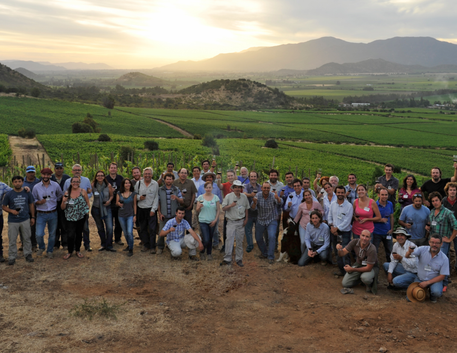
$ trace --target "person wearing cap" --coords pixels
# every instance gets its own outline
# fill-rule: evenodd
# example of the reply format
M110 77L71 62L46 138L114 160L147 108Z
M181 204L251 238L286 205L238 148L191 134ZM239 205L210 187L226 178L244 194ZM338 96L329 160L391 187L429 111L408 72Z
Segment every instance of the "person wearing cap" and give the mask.
M417 275L417 258L406 258L405 256L410 247L414 247L417 246L408 239L412 236L407 233L406 229L402 227L398 227L391 235L396 239L396 243L393 246L390 258L390 262L385 262L383 265L384 270L387 274L387 278L389 285L389 289L397 288L400 289L408 288L409 282L404 283L403 279L410 277L401 277L407 273Z
M257 229L257 217L258 211L251 208L248 212L249 213L248 217L248 221L245 228L245 232L247 244L246 250L248 253L252 251L254 247L253 240L253 234L252 230L255 223ZM255 171L251 171L249 174L249 183L244 184L244 193L248 198L249 204L252 204L253 197L259 192L261 191L261 186L257 183L258 177L258 173Z
M186 168L181 168L178 173L179 177L177 180L174 180L173 185L180 189L184 202L182 206L186 209L185 220L190 224L192 224L192 211L197 192L195 185L192 180L188 179L188 172Z
M227 213L225 214L227 221L227 236L224 244L225 248L225 254L224 259L221 263L221 265L230 265L232 261L232 254L235 238L236 240L236 252L235 261L238 266L243 267L244 265L242 261L243 257L243 251L244 229L248 220L248 211L250 207L246 194L241 193L243 185L239 180L235 180L230 188L234 191L228 194L224 199L222 205L222 210Z
M410 240L418 246L427 245L427 232L425 228L429 221L430 210L423 205L423 195L420 193L415 193L412 198L412 205L409 205L403 208L398 222L401 226L405 228L408 233L412 235Z
M35 167L31 165L26 168L26 175L23 182L23 186L24 190L32 192L35 185L39 183L40 179L36 178L36 171ZM32 246L32 249L36 249L38 244L37 242L36 235L36 222L30 226L31 230L31 236L30 238ZM22 232L21 234L21 239L22 237Z
M56 233L55 243L54 248L59 249L61 244L65 251L67 248L67 238L66 221L64 212L61 207L61 199L57 202L58 223ZM51 180L58 183L62 190L62 193L66 180L70 178L70 176L64 173L64 167L62 162L55 162L54 174L51 176Z
M443 290L443 282L446 276L449 276L449 262L447 257L440 249L442 245L442 239L440 235L436 234L431 234L429 241L429 246L424 246L416 247L414 250L410 248L405 255L406 258L410 258L412 254L418 259L417 268L418 269L417 274L411 273L406 273L402 275L401 281L409 286L411 283L420 282L419 285L422 289L430 288L430 299L432 303L436 303L438 298L442 296Z
M45 250L45 244L44 239L46 224L48 227L48 238L47 257L52 259L55 240L55 235L58 222L57 205L59 198L61 201L63 194L62 189L58 183L50 180L53 171L49 168L45 168L41 170L41 182L35 185L32 192L33 198L34 196L37 215L36 226L36 236L39 246L38 255L42 255Z

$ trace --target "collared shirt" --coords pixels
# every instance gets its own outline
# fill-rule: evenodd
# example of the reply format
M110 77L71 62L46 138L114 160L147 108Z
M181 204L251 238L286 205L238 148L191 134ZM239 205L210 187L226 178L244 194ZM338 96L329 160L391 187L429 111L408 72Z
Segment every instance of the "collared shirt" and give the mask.
M266 199L265 199L261 191L256 194L257 202L257 206L253 209L258 210L257 221L260 224L266 226L270 224L270 223L278 218L278 208L277 206L282 204L282 199L278 202L274 195L271 191Z
M251 184L251 183L243 185L245 186L243 191L250 194L256 190L256 194L257 193L261 192L261 185L257 183L256 184L254 188ZM249 216L252 217L250 216L256 217L257 215L257 210L253 210L252 207L249 211ZM249 204L252 204L252 197L248 197L248 200Z
M197 189L194 184L190 179L186 179L184 183L182 183L180 179L178 179L173 182L173 185L179 188L183 196L184 203L183 206L184 207L188 208L191 204L193 195L196 195L197 191ZM186 191L184 194L184 190Z
M191 227L188 222L184 219L179 223L177 222L176 217L171 219L165 224L165 225L162 230L166 231L172 228L175 228L175 231L171 232L166 235L166 240L167 244L171 242L171 241L180 242L181 239L184 238L185 232L187 230L191 228Z
M377 267L378 262L377 257L377 253L375 245L370 242L366 248L362 249L360 246L360 239L354 239L344 248L350 252L353 250L356 256L356 262L360 265L364 266L372 264Z
M63 194L62 190L58 183L50 180L47 187L41 182L35 185L33 189L32 194L35 200L35 202L43 200L43 196L47 196L45 204L36 205L36 211L51 211L56 209L57 205L57 201L62 198Z
M396 178L392 176L389 180L386 179L386 175L382 175L384 176L379 177L379 182L385 187L389 190L393 189L398 190L399 188L399 180ZM392 194L389 193L388 197L388 201L391 201L394 206L396 203L396 192Z
M416 248L412 254L418 259L418 270L417 274L420 281L427 281L432 279L440 275L450 275L449 266L449 261L447 256L443 252L439 251L437 255L432 258L430 250L430 246L421 246Z
M337 197L335 193L334 192L331 201L329 200L328 195L327 193L323 198L324 209L323 220L328 221L328 214L330 209L330 205L336 202L337 202Z
M195 178L192 178L191 181L193 181L197 190L201 187L200 186L205 184L205 183L202 179L200 175L200 177L197 181Z
M310 221L310 213L317 209L318 210L322 213L323 213L323 209L319 202L313 199L313 202L310 210L308 210L306 202L302 202L299 206L297 212L295 216L294 221L296 223L300 222L300 226L305 230L307 225Z
M330 205L330 209L328 215L328 221L329 225L332 225L342 232L347 232L351 231L352 227L351 223L353 214L353 206L349 201L345 199L341 205L337 202L335 202Z
M454 216L453 212L446 208L442 205L438 214L435 217L435 209L432 209L429 216L431 230L430 233L433 234L438 234L443 237L450 238L452 234L453 230L457 230L457 221Z
M85 190L87 193L88 189L92 189L92 186L90 181L87 177L81 176L80 179L81 183L80 184L80 188ZM69 187L71 182L71 178L65 181L65 184L63 189L64 193ZM89 199L92 197L92 192L87 194Z
M274 184L271 183L270 180L266 181L270 184L270 191L274 193L277 193L279 197L280 195L280 191L284 186L284 184L282 182L278 181ZM282 204L283 204L282 202L280 206L278 203L277 210L278 214L278 218L280 218L282 210ZM284 198L283 201L284 203Z
M218 196L220 200L223 200L221 191L217 185L216 182L213 182L213 188L212 193L217 196ZM204 187L204 183L198 188L197 193L197 197L199 197L201 195L205 194L205 192L206 192Z
M412 236L411 239L421 239L425 237L426 233L425 226L428 222L430 213L430 210L426 207L422 205L420 209L416 209L414 205L407 205L402 211L399 220L408 223L413 222L413 226L406 231Z
M147 187L143 179L136 183L134 189L137 194L137 207L144 209L150 208L151 213L157 211L159 199L158 194L158 183L155 181L153 179ZM146 195L146 198L144 200L140 200L142 195Z
M303 192L302 190L298 196L294 190L294 192L289 194L288 196L289 196L293 195L292 199L289 198L291 197L287 197L285 201L284 210L289 211L289 216L294 219L298 211L298 207L299 207L303 199ZM289 206L289 202L291 202L293 206L289 207Z
M323 251L329 247L330 243L330 231L328 225L322 222L317 229L311 222L306 226L305 235L305 243L308 250L312 250L314 245L314 247L320 247L315 251L320 254Z
M347 197L348 203L349 201L352 205L354 202L358 197L357 191L357 187L358 185L356 183L354 190L348 183L345 187L346 194L348 192L350 192L348 196Z
M71 178L70 176L64 173L58 181L55 174L52 174L51 179L53 181L57 182L60 186L62 190L63 191L64 186L67 179Z
M0 182L0 201L3 201L4 196L10 191L13 189L6 184L2 182ZM2 214L2 210L0 207L0 217Z
M408 240L407 239L402 247L397 241L393 246L392 252L396 252L398 255L402 256L401 264L406 271L413 273L417 273L417 257L406 258L405 255L409 249L410 245L416 248L416 245ZM392 254L390 256L391 261L389 264L388 273L393 273L395 269L399 262L395 260Z
M225 217L229 220L235 221L246 218L246 212L250 207L247 196L241 193L239 198L236 197L235 193L231 192L224 199L222 205L223 209L226 206L230 205L236 200L237 202L235 206L228 209L225 213Z
M249 183L249 175L246 175L246 177L244 177L240 175L241 176L237 176L237 180L241 181L244 185L245 184Z

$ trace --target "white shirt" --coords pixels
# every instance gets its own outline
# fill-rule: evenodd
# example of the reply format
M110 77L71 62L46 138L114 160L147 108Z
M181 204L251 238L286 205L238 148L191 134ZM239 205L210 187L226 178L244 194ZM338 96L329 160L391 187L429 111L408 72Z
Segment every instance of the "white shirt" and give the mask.
M203 186L205 182L202 179L200 175L200 178L197 180L194 178L191 179L194 183L196 187L197 191L202 184Z
M397 241L393 246L392 252L395 252L399 255L403 257L401 263L406 271L414 273L417 273L417 258L413 257L409 258L406 258L405 255L408 250L410 245L416 247L416 245L407 239L402 247ZM393 273L396 267L399 262L395 259L391 253L391 261L389 265L388 273Z

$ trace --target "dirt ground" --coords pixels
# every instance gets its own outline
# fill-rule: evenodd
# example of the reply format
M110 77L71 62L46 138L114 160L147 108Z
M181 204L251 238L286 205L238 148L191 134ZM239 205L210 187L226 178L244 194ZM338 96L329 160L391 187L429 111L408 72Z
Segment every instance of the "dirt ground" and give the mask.
M336 268L330 265L322 266L318 263L303 268L282 262L271 265L257 258L258 249L244 255L245 267L221 268L218 263L223 259L219 251L214 251L214 261L190 262L185 251L182 261L172 261L167 250L159 256L140 252L139 241L135 240L134 255L129 259L117 244L118 253L98 252L99 240L92 218L90 225L93 252L85 252L83 260L73 256L68 261L62 260L63 249L55 251L53 259L35 256L35 263L29 264L20 256L13 267L6 263L0 265L0 352L266 352L378 352L382 347L389 352L452 352L457 346L455 334L457 293L452 283L444 297L436 305L429 302L418 304L406 303L405 292L388 292L385 274L380 274L379 295L367 294L362 286L356 288L353 295L341 295L341 279L332 275ZM87 299L92 300L102 298L113 304L123 304L116 319L97 317L90 320L70 315L71 308ZM8 245L6 216L3 236L6 258Z
M18 136L9 136L9 142L14 156L19 165L28 165L32 164L35 165L37 164L42 165L42 157L44 153L45 159L45 166L53 168L53 164L45 150L36 138L30 139L22 138ZM39 156L39 161L38 158L38 154Z

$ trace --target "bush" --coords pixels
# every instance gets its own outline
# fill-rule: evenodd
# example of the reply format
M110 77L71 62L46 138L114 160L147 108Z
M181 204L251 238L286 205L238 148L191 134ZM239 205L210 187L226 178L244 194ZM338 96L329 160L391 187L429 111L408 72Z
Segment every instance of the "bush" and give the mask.
M98 138L98 141L103 142L107 142L111 141L111 138L106 134L100 134Z
M129 160L129 158L131 159L134 152L133 148L128 146L122 146L119 153L122 164L125 160Z
M33 87L35 88L32 88L31 92L31 96L36 97L40 97L38 96L42 93L41 92L37 87Z
M205 135L202 141L202 145L208 147L215 147L217 146L217 142L216 141L212 135Z
M158 142L151 140L144 142L144 148L147 149L151 151L155 150L159 150L159 147Z
M199 134L194 134L193 139L201 140L202 138L203 137Z
M35 138L36 134L35 130L30 128L24 129L26 128L23 128L18 131L18 135L23 138Z
M77 122L72 125L72 133L92 133L94 132L91 126L87 124L79 122Z
M271 148L278 148L278 145L275 140L271 139L269 140L267 140L264 146L264 147Z
M99 124L90 116L89 112L88 115L84 118L83 123L88 125L92 128L93 132L101 132L101 129L99 128L98 127Z
M105 108L112 109L114 108L115 102L114 98L111 96L107 96L109 97L103 97L102 102L102 104Z

